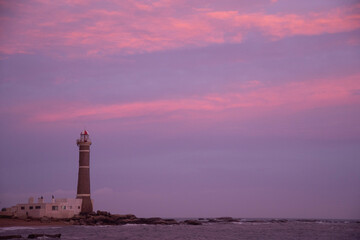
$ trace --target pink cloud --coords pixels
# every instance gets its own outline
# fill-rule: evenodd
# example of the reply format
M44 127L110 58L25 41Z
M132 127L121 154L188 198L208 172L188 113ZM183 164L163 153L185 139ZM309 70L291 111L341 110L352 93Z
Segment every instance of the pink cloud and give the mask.
M351 13L353 9L347 8L339 8L328 12L310 13L306 15L288 14L267 14L261 13L241 14L237 14L233 11L221 12L210 12L206 15L216 19L226 20L228 24L241 29L246 28L244 29L256 28L271 36L281 38L294 35L317 35L325 33L333 33L351 31L360 28L360 15L355 13ZM359 9L358 5L353 7Z
M20 115L27 109L32 109L32 112L27 112L28 118L31 122L55 122L68 121L85 118L89 120L99 120L129 118L144 117L165 121L174 117L180 118L188 112L195 113L193 117L206 119L210 116L212 118L233 117L232 109L247 109L241 117L247 118L255 111L259 117L264 112L281 109L283 111L293 112L320 107L339 106L349 104L360 103L360 96L352 93L357 89L360 89L360 75L339 79L323 79L283 84L278 86L267 86L263 85L257 81L250 81L244 84L237 86L232 86L232 91L225 93L221 93L174 100L168 99L157 100L145 102L117 103L106 105L94 105L90 106L86 103L77 105L64 103L60 104L52 104L58 108L47 108L39 107L36 109L30 106L22 106L15 111ZM252 112L248 117L247 112ZM226 110L227 114L222 115Z
M210 11L206 14L209 16L213 18L224 20L227 19L232 19L239 15L240 14L236 11L222 11L212 12Z
M249 30L254 29L261 31L272 39L276 39L294 35L314 35L350 31L360 28L359 15L353 9L358 9L360 5L356 5L351 8L341 8L326 12L310 13L304 15L292 14L268 14L263 12L243 13L234 10L226 11L218 11L215 7L211 8L197 9L177 1L159 1L144 3L131 0L118 2L109 2L103 7L87 4L82 1L71 1L65 8L62 2L34 1L35 4L2 2L3 11L15 12L16 15L1 18L2 25L7 26L6 34L1 34L0 41L0 50L3 54L28 53L39 51L47 52L51 49L59 49L69 57L99 56L117 53L128 54L157 51L185 47L196 47L222 43L240 43ZM175 10L181 8L181 15ZM48 12L52 12L51 17Z

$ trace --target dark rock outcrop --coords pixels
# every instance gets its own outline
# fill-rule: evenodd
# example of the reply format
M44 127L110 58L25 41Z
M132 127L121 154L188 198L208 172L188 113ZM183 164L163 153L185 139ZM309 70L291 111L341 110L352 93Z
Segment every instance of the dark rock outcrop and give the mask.
M201 222L197 220L186 220L182 223L189 225L202 225L202 222Z
M117 214L110 214L109 212L101 211L96 211L98 212L86 215L78 215L68 220L69 224L76 225L115 225L136 224L140 224L163 225L171 225L180 224L176 220L172 219L152 218L138 218L134 215L130 214L123 215Z
M61 234L29 234L28 237L29 239L42 238L46 237L47 238L61 238Z
M20 235L3 235L5 236L0 236L0 239L19 239L20 238L21 240L22 236Z

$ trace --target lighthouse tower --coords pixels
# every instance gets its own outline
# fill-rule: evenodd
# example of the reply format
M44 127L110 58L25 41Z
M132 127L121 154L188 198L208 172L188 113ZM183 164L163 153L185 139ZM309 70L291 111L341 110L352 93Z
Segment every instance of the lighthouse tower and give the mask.
M80 133L80 139L77 139L77 144L79 147L79 168L78 177L77 194L77 198L82 200L81 213L92 213L93 209L92 201L90 197L90 167L89 169L90 163L90 147L91 143L88 131L85 130Z

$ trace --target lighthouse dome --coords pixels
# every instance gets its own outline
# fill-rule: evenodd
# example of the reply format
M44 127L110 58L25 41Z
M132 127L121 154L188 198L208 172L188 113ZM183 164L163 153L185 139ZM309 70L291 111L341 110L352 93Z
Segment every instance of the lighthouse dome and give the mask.
M80 138L78 139L77 140L77 145L85 143L90 144L91 144L89 133L88 131L84 129L80 134Z
M81 135L89 135L89 132L87 130L83 130L81 133Z

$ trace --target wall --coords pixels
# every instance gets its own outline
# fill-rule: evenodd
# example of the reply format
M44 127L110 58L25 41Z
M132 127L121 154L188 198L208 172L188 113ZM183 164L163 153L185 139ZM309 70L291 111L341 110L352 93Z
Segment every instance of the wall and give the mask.
M21 204L17 204L15 210L14 214L16 217L23 218L29 217L38 218L44 217L61 218L70 218L80 213L82 200L80 199L55 199L55 201L51 203L41 203Z

